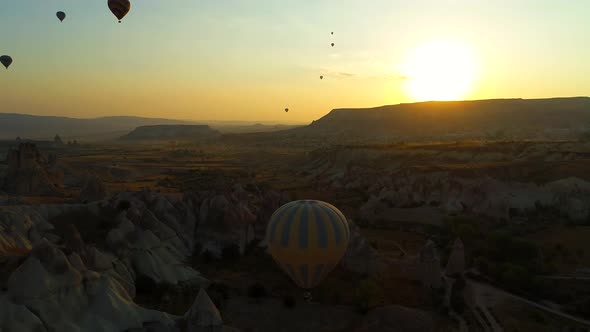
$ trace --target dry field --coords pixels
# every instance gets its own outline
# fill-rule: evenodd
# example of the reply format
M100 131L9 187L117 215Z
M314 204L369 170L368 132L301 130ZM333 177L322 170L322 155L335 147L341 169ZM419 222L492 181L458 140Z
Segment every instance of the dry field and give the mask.
M590 237L590 226L570 226L556 225L527 236L527 239L531 240L539 245L543 251L544 258L550 261L557 269L557 273L563 275L572 274L578 268L590 268L590 244L587 242Z

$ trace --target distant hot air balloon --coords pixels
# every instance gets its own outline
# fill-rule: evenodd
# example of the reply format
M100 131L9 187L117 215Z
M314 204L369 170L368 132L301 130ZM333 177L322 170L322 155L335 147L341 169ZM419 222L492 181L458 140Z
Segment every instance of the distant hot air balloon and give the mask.
M59 11L55 14L62 23L65 18L66 18L66 14L62 11Z
M331 43L331 46L334 47L336 45L333 43Z
M13 61L11 57L7 55L4 55L0 56L0 63L2 63L5 67L7 70L10 65L11 65Z
M350 238L350 229L346 218L337 208L325 202L314 200L300 200L288 203L280 207L271 217L266 230L266 239L269 252L275 261L299 287L308 290L318 285L332 270L338 263L346 251Z
M131 8L131 4L129 0L108 0L108 6L112 13L118 18L120 24L123 18L127 15Z
M287 108L285 108L285 112L289 112L289 109Z
M321 77L319 78L323 80L323 76L319 76Z
M331 32L331 35L334 35L334 32Z

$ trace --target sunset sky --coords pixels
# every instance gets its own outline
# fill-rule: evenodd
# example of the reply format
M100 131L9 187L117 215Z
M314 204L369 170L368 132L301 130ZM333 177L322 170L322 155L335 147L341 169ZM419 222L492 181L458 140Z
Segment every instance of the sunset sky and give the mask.
M308 122L324 115L334 108L375 106L432 99L479 99L513 97L531 98L590 95L590 0L551 1L547 0L402 0L132 0L132 10L120 25L108 9L105 0L17 0L3 3L0 12L0 53L12 56L14 62L8 70L0 69L0 112L8 112L79 117L130 115L198 120L234 120L292 122ZM57 10L64 10L68 17L62 24L55 16Z

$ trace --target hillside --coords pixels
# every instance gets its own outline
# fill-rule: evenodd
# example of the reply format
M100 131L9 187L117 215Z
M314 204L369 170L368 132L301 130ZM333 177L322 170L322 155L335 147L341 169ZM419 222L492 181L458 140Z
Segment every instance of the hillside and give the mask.
M129 141L136 140L180 140L205 139L214 138L219 136L219 132L210 128L209 126L205 125L156 125L152 126L140 126L120 139Z
M538 137L553 138L573 138L590 128L590 98L585 97L569 98L533 99L506 99L441 102L426 102L394 105L362 109L336 109L308 126L289 131L293 134L309 137L328 135L349 135L359 137L376 137L380 136L397 137L426 138L456 137L479 138L502 136L506 138L534 138Z

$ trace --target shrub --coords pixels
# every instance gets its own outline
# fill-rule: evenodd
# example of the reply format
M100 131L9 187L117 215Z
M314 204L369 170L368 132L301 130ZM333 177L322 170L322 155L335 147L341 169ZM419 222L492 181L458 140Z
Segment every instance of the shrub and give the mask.
M288 295L283 298L283 303L284 307L291 309L295 307L296 305L296 301L295 297L291 295Z
M209 286L207 290L210 297L214 304L220 309L224 308L225 303L229 298L229 289L227 285L223 283L218 282L214 282Z
M150 294L156 289L157 285L155 281L149 277L144 275L138 275L135 281L135 286L137 295L138 294Z
M201 243L195 243L193 251L193 257L199 257L201 255L203 247Z
M524 267L508 263L502 266L501 271L500 280L508 289L515 290L519 290L528 286L532 278L530 272Z
M462 291L465 289L466 285L466 281L462 277L458 277L455 281L453 285L453 290Z
M255 298L257 302L258 301L263 298L265 298L268 294L266 288L260 283L253 283L248 289L248 297Z
M487 258L481 256L477 258L475 262L476 267L481 274L488 275L490 272L490 263Z
M209 250L206 250L202 252L200 258L201 256L201 263L205 264L209 264L210 263L214 260L214 256L213 255Z
M117 210L122 211L128 210L131 206L131 203L127 200L121 200L118 204L117 206Z
M342 299L340 294L341 290L336 284L323 283L320 287L316 288L313 295L315 300L321 303L333 304L336 305L341 304Z
M366 314L371 308L377 304L379 292L380 291L379 287L375 281L370 279L365 279L360 281L355 293L355 304L360 313Z
M465 308L465 302L464 300L461 292L458 292L458 295L455 295L451 296L450 303L452 308L456 313L461 314L464 312Z
M61 260L57 262L56 262L53 267L54 272L58 274L63 274L67 272L68 270L68 263L65 261L61 261Z
M222 249L222 260L225 262L229 263L233 263L237 262L240 258L241 257L240 250L239 246L235 244L230 244L232 245L227 246Z
M377 250L379 249L379 245L377 240L374 240L370 241L371 248L372 247Z
M432 303L436 308L440 308L443 307L445 298L445 291L444 287L440 287L439 289L431 289L431 297Z
M465 308L465 303L463 295L463 291L466 287L466 283L463 278L459 277L455 281L452 286L451 291L450 304L452 309L459 314L462 314Z
M219 282L215 282L210 285L208 289L212 292L216 292L220 294L224 300L228 300L229 298L229 288L225 283Z

